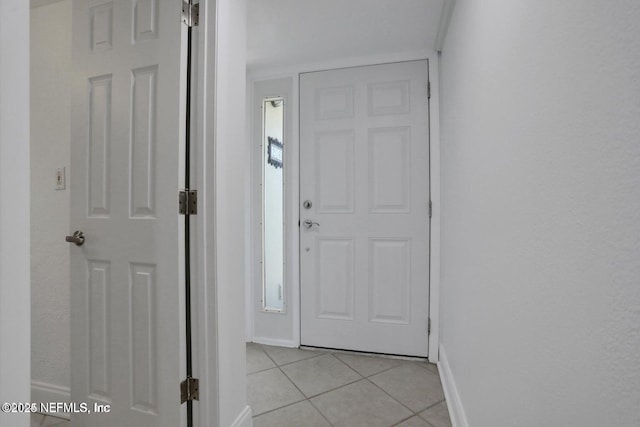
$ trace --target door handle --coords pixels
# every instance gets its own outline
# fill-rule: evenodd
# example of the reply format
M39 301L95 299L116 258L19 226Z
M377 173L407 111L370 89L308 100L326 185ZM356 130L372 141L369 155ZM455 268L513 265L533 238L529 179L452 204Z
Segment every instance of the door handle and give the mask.
M77 230L70 236L66 236L65 238L66 242L73 243L78 246L82 246L84 244L85 238L84 234L81 230Z
M319 227L320 224L309 219L305 219L307 220L304 220L303 224L306 229L310 230L315 227Z

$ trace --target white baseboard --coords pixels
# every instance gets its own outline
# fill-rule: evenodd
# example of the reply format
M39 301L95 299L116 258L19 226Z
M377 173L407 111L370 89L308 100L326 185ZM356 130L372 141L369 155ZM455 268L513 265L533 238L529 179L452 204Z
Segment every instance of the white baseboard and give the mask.
M295 341L291 340L274 339L270 338L260 337L254 337L253 340L254 343L276 346L294 348L300 347Z
M232 424L231 427L253 427L252 418L252 412L251 407L247 405Z
M440 344L439 353L439 362L437 364L451 420L452 427L468 427L469 425L466 416L450 367L444 347Z
M36 381L31 381L31 402L39 403L43 402L47 403L52 402L57 402L70 403L70 388L48 383ZM60 412L52 413L50 412L46 414L56 417L63 418L69 420L70 418L70 413Z

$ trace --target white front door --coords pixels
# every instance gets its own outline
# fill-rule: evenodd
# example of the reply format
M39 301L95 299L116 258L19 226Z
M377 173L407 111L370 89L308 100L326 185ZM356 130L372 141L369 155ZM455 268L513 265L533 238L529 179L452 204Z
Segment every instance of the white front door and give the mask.
M301 344L305 345L372 352L418 356L427 356L428 342L427 330L429 298L429 166L427 60L351 68L301 74L300 85L300 172Z
M92 413L72 414L72 426L97 426L176 427L182 424L179 386L181 378L180 349L183 345L180 301L179 254L179 227L177 207L180 107L181 1L151 0L79 0L73 2L73 42L74 72L72 86L71 229L84 232L86 242L81 246L71 245L71 400L76 403L87 402ZM94 413L94 405L109 405L110 413Z

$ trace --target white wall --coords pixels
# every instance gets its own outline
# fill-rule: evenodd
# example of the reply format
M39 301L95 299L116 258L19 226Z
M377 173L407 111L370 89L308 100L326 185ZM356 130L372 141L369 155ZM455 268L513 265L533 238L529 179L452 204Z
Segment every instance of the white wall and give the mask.
M442 274L442 349L469 426L640 426L640 285L640 3L636 1L565 0L547 1L458 0L442 55L442 163L443 187Z
M32 353L32 377L34 389L34 398L58 401L68 396L70 376L69 295L69 244L64 241L64 236L70 234L69 211L70 98L71 42L71 0L64 0L59 2L31 9L31 203ZM54 180L55 169L66 167L67 182L65 190L55 191Z
M219 427L230 426L251 425L251 411L247 405L244 313L246 276L245 254L246 236L245 223L246 202L245 190L248 184L250 158L245 136L246 44L246 6L244 0L217 0L215 14L215 32L205 35L207 42L215 43L215 61L212 65L210 58L203 58L211 86L204 91L214 101L214 105L208 104L212 100L207 98L206 115L208 122L204 125L213 131L206 136L208 165L214 165L204 185L207 210L215 213L207 217L215 220L214 228L208 228L209 242L215 242L215 247L208 249L207 261L215 264L215 281L207 283L208 287L214 285L216 293L210 302L215 305L216 319L210 321L208 325L217 330L216 342L210 343L217 353L215 371L218 382L217 397ZM214 16L207 8L207 21ZM213 49L207 49L207 54L213 53Z
M29 60L29 12L28 3L21 0L1 0L0 5L0 402L30 402L30 316L29 205ZM31 423L27 414L0 413L0 426L25 427Z

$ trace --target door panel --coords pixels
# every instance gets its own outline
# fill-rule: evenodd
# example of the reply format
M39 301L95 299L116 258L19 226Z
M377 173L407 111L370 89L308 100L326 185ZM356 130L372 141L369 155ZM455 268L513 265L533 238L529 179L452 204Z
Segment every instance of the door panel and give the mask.
M301 343L305 345L418 356L427 356L429 233L429 161L427 75L427 61L408 62L308 73L301 75L300 97L301 119L301 200L313 201L311 209L301 209Z
M181 3L152 0L78 1L73 2L73 62L71 186L71 227L85 233L85 244L71 247L71 401L88 403L91 411L94 403L111 405L110 413L72 414L72 426L177 426L182 424L179 390L181 375L181 331L185 324L180 315L179 243L177 206L180 112L180 77Z
M333 132L318 132L315 136L315 154L314 158L316 175L315 197L317 201L319 213L352 213L354 204L354 135L352 131L335 131ZM332 164L331 168L322 168L323 164Z

